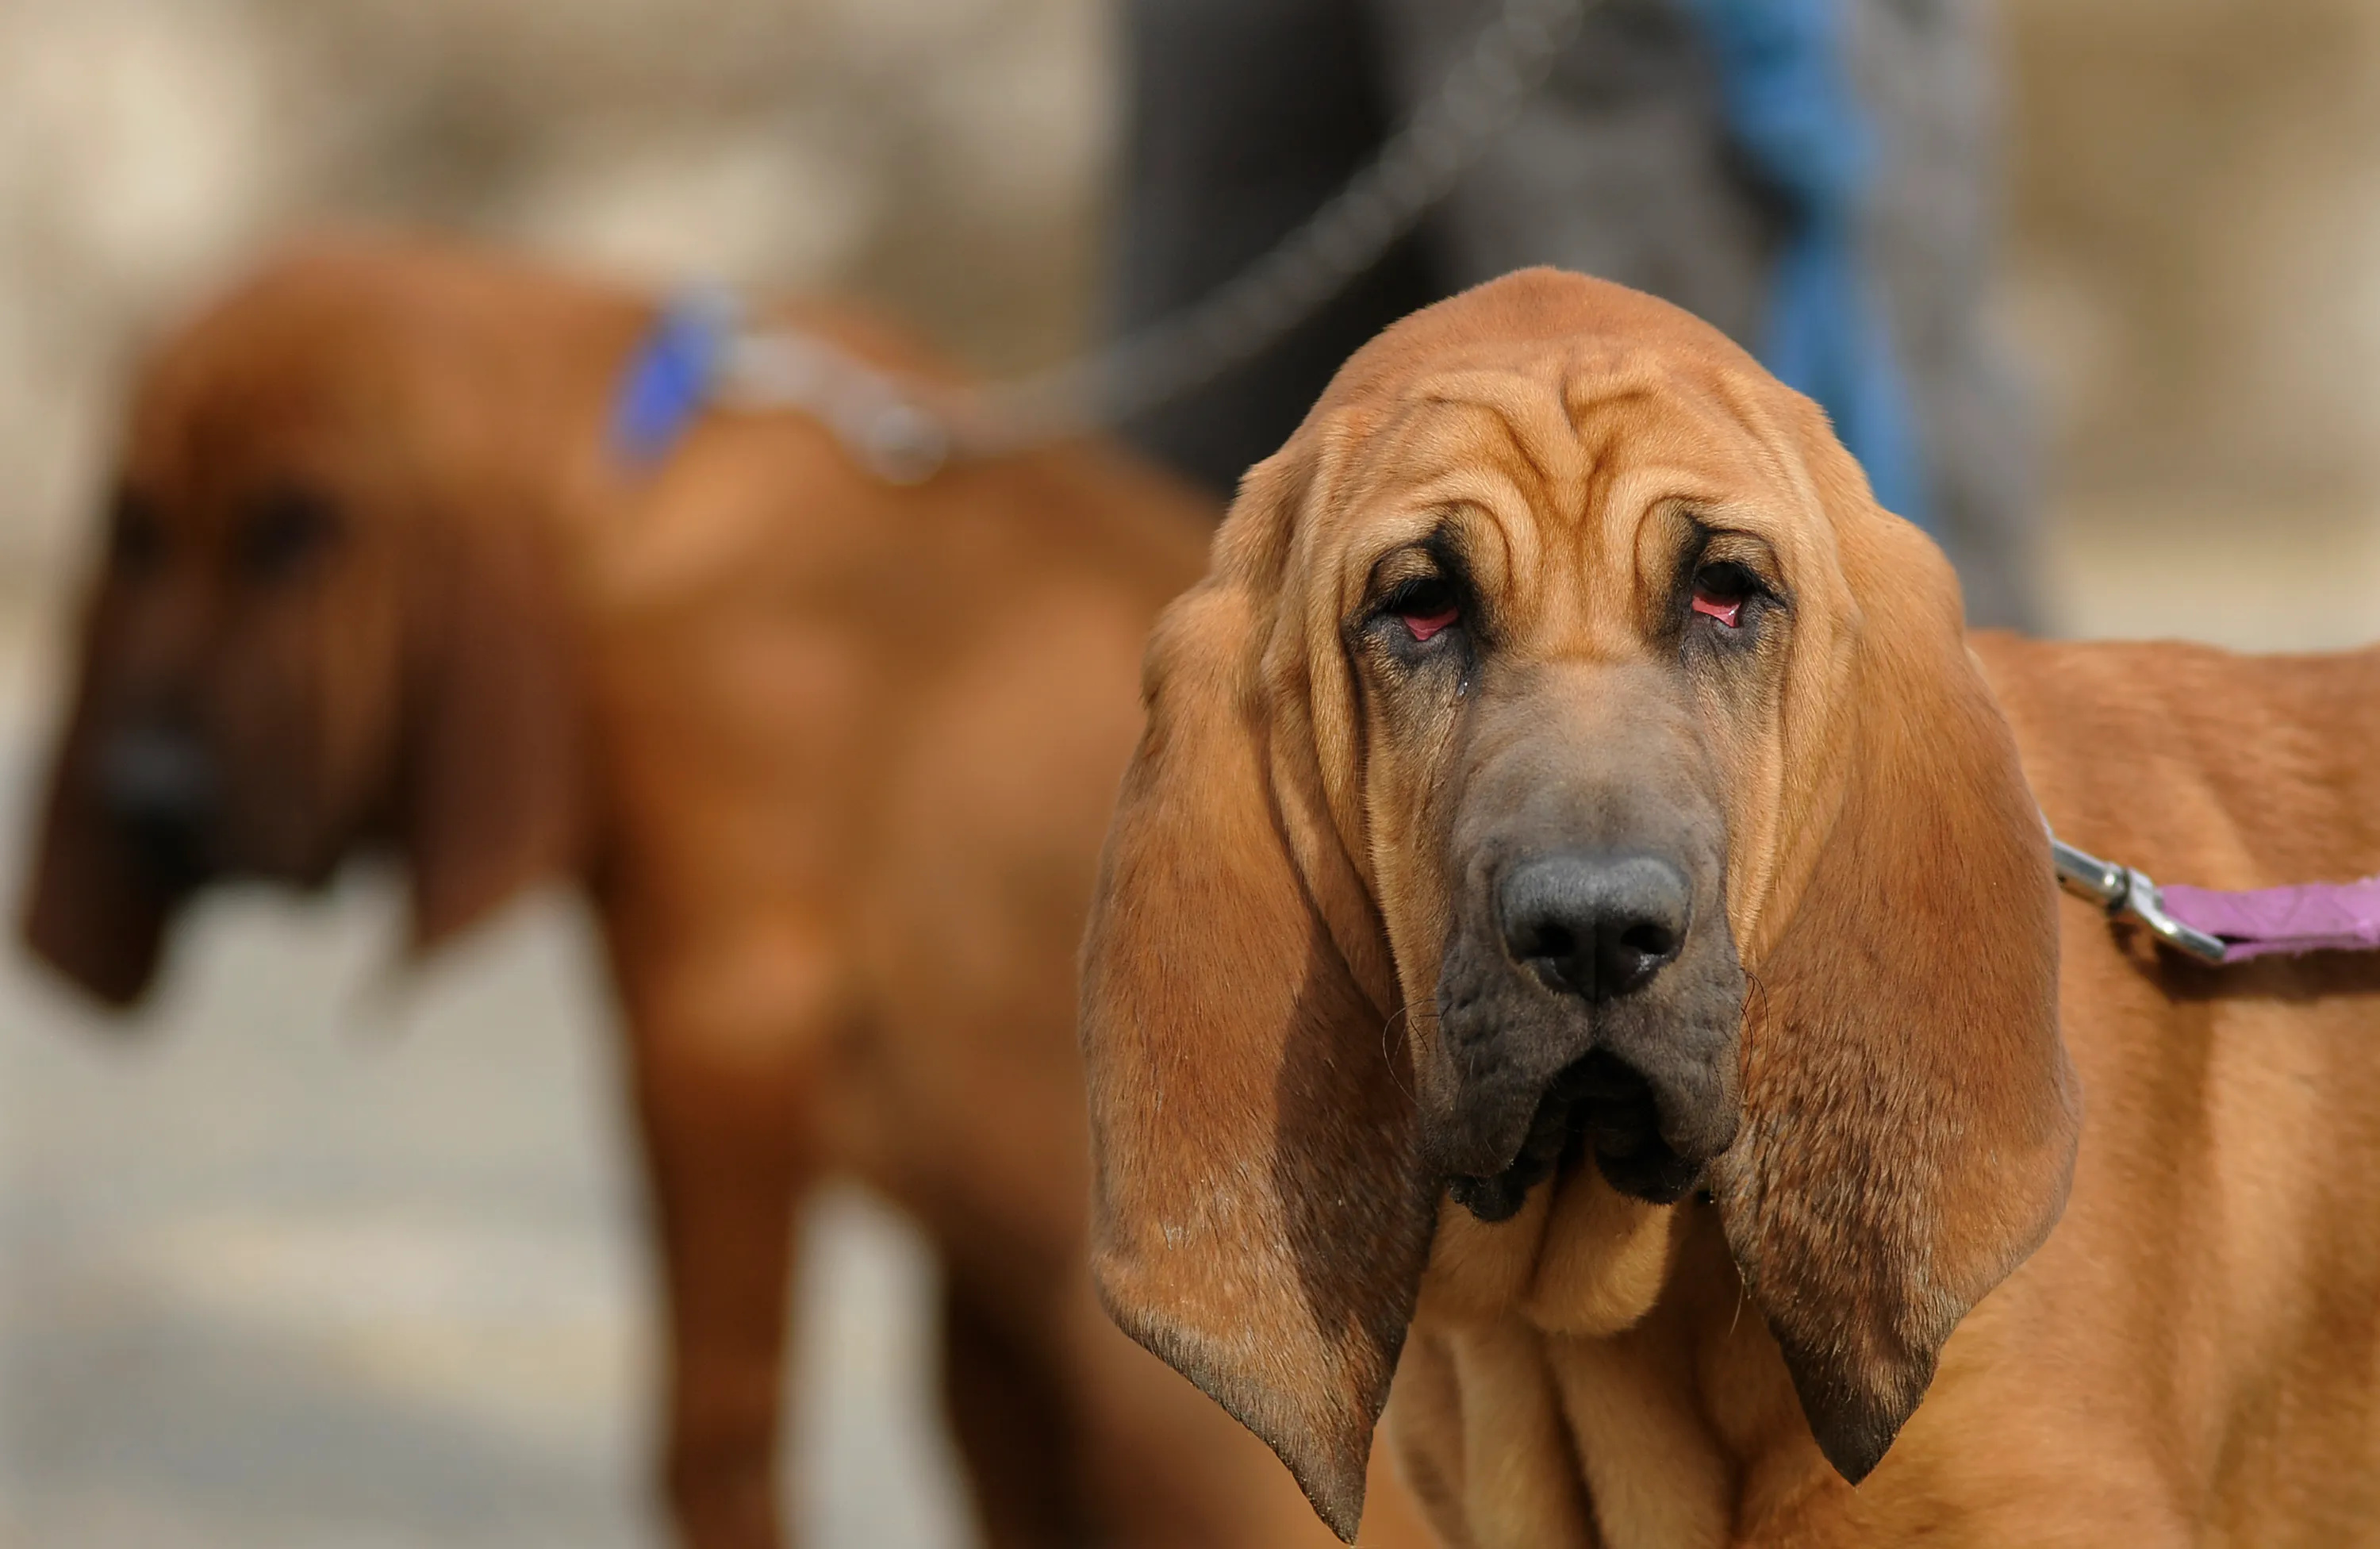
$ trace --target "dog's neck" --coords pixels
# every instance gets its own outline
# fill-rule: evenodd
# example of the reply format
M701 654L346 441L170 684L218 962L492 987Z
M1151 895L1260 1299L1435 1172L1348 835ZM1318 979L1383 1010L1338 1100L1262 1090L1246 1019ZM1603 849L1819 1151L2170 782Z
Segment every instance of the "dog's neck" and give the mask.
M527 357L485 384L486 433L478 441L489 479L512 481L518 499L481 512L483 520L530 522L566 561L577 558L625 505L641 500L657 471L624 459L612 439L612 418L621 379L648 324L649 306L628 292L591 287L575 287L540 297L533 311L508 323L498 348Z
M1417 1369L1390 1407L1388 1431L1417 1478L1436 1482L1476 1543L1593 1543L1598 1549L1721 1549L1739 1531L1839 1509L1850 1492L1817 1451L1779 1350L1733 1268L1715 1210L1702 1202L1653 1207L1617 1194L1588 1166L1537 1192L1512 1222L1487 1226L1451 1206L1445 1213L1415 1317L1409 1356ZM1430 1391L1451 1376L1461 1415L1430 1414ZM1451 1445L1469 1466L1430 1457Z

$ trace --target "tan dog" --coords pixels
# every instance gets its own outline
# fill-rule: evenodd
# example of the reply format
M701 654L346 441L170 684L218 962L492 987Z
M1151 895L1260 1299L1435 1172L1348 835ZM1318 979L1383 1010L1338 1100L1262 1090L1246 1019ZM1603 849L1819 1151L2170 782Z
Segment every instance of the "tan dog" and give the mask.
M2380 960L2335 957L2216 970L2166 959L2054 887L2040 809L2067 838L2172 881L2236 887L2380 872L2380 654L2257 663L2194 648L1966 643L1954 577L1918 531L1879 509L1817 410L1683 312L1611 286L1541 270L1503 279L1402 322L1354 358L1287 447L1250 474L1202 585L1165 615L1147 669L1150 720L1112 830L1087 957L1084 1018L1099 1194L1094 1262L1117 1317L1276 1446L1328 1519L1352 1532L1382 1401L1404 1471L1447 1541L1476 1549L1751 1545L2371 1543L2380 1530Z
M772 1473L794 1207L817 1178L852 1172L915 1213L944 1260L946 1395L990 1543L1219 1545L1329 1541L1269 1456L1098 1316L1080 1266L1088 1185L1079 1070L1071 1033L1075 951L1111 790L1132 746L1139 645L1160 604L1196 574L1210 513L1150 473L1087 445L957 467L912 491L879 483L802 416L711 413L650 476L621 466L605 443L609 405L653 309L638 297L518 265L412 243L323 245L274 264L161 349L142 377L124 450L110 557L89 605L82 680L56 768L26 932L42 954L112 1002L145 991L172 911L211 878L246 873L310 885L358 848L391 846L409 868L418 944L433 947L540 880L582 879L595 900L624 1002L670 1314L666 1489L686 1543L710 1549L777 1543ZM851 348L914 365L894 345L823 318Z

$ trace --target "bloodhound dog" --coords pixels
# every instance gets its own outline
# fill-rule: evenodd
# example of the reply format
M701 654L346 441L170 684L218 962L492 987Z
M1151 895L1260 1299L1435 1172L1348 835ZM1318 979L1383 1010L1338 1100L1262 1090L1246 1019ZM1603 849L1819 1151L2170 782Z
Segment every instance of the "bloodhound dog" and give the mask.
M2216 970L2166 958L2055 887L2044 829L2171 880L2229 887L2380 872L2380 654L2259 662L2201 649L1967 640L1954 576L1920 531L1880 509L1819 411L1684 312L1614 286L1535 270L1414 315L1354 356L1288 445L1248 475L1202 582L1163 616L1146 668L1147 726L1111 834L1087 952L1083 1016L1098 1178L1093 1267L1117 1320L1272 1445L1342 1534L1357 1525L1376 1421L1445 1541L1472 1548L2376 1543L2380 1519L2380 968L2340 954Z
M592 897L623 1006L669 1322L665 1489L682 1541L696 1549L759 1549L781 1543L772 1475L795 1205L821 1177L856 1175L914 1214L941 1254L947 1404L990 1544L1247 1545L1330 1542L1265 1449L1100 1317L1084 1271L1088 1146L1073 1022L1075 954L1109 805L1135 734L1135 671L1159 606L1196 575L1213 513L1156 475L1091 444L961 464L906 490L871 478L817 421L793 412L708 412L658 466L625 466L606 441L616 388L656 321L650 301L567 275L417 241L345 238L275 262L163 347L142 372L124 444L107 557L87 607L80 679L54 772L25 931L47 959L108 1002L132 1002L150 986L174 912L211 880L247 875L312 886L358 849L392 849L409 873L415 943L433 948L538 883L578 884ZM834 313L805 325L887 367L932 370L900 342Z

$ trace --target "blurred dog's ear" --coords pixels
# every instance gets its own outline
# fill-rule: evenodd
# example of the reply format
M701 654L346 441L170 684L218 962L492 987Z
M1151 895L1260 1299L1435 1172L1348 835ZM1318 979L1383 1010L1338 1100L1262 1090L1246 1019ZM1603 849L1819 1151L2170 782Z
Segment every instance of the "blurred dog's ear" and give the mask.
M20 928L29 948L87 992L114 1006L128 1006L144 994L154 978L169 921L184 893L143 857L131 836L103 811L91 772L98 725L93 662L99 633L95 603L91 623L84 629L83 667L66 729L48 772L48 785Z
M482 522L433 528L419 555L407 685L405 754L396 820L410 874L416 950L431 948L542 880L567 873L582 860L590 796L577 654L557 567L528 523Z
M1397 1019L1361 987L1330 928L1319 892L1350 883L1302 860L1320 846L1311 780L1286 774L1277 690L1261 680L1270 612L1259 569L1275 568L1297 479L1279 458L1254 472L1218 543L1218 573L1167 611L1147 665L1148 726L1124 784L1108 844L1087 945L1081 1017L1097 1169L1093 1264L1103 1299L1120 1325L1223 1405L1279 1453L1323 1519L1351 1543L1360 1518L1371 1441L1409 1322L1434 1222L1434 1190L1421 1161L1410 1055Z
M1826 756L1838 760L1843 796L1789 921L1758 965L1744 1035L1744 1130L1713 1173L1729 1239L1745 1282L1779 1342L1807 1418L1827 1458L1852 1482L1873 1470L1930 1384L1939 1349L1966 1311L2016 1268L2046 1237L2063 1210L2080 1129L2080 1092L2059 1037L2054 886L2045 832L2008 727L1965 647L1956 580L1937 549L1912 528L1875 509L1856 469L1829 439L1814 459L1859 616Z

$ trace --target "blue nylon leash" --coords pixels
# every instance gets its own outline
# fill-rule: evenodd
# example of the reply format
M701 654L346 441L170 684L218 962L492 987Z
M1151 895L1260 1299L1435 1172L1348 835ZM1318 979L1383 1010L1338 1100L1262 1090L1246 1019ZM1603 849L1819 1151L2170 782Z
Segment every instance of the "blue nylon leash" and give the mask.
M1879 503L1930 531L1931 500L1921 441L1890 332L1860 250L1861 219L1877 161L1876 141L1847 66L1841 0L1683 0L1713 50L1730 135L1788 212L1789 228L1777 258L1759 359L1779 380L1816 400L1828 411L1843 444L1864 466Z

